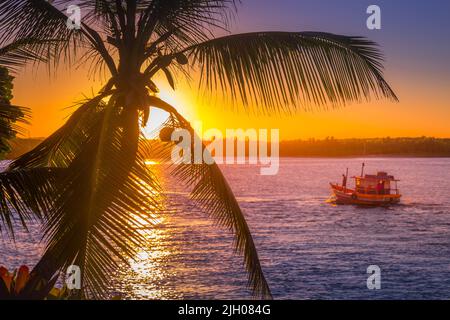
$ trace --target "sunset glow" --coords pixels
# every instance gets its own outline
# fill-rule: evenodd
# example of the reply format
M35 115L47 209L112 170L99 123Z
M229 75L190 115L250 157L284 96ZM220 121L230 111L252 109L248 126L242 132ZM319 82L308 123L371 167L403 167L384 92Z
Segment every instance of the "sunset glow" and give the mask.
M450 0L159 0L0 0L0 238L0 300L147 300L147 312L185 319L280 319L280 310L296 315L304 311L297 301L325 300L450 300L449 254L445 249L450 247L450 107Z
M161 75L155 79L161 90L160 97L174 105L190 121L202 121L205 128L280 128L281 139L312 138L322 138L332 136L339 138L362 137L434 136L439 137L450 137L450 129L448 125L450 92L447 88L450 78L450 71L445 59L450 53L449 45L445 42L434 43L432 48L424 49L420 44L422 31L413 29L407 34L411 38L407 41L397 34L408 28L416 28L406 17L402 5L406 1L397 1L395 5L389 5L384 20L385 28L378 31L366 30L363 17L356 14L365 6L354 0L344 7L328 1L284 1L284 9L274 13L270 3L252 0L244 2L234 31L243 32L267 28L282 30L327 30L338 33L366 36L380 43L386 56L386 76L399 97L400 103L395 104L382 100L350 105L345 108L328 111L318 109L313 112L300 111L293 116L285 115L258 116L244 112L234 112L232 106L222 101L207 101L197 89L196 80L189 84L180 76L175 93ZM31 107L33 112L33 124L27 128L30 137L46 137L63 124L69 114L75 109L66 108L86 96L91 96L100 89L104 79L99 75L88 77L88 66L76 68L60 66L56 75L49 75L45 65L38 69L28 66L25 72L21 72L15 82L15 103ZM450 23L444 16L431 17L426 11L419 29L426 28L430 34L439 33L438 25ZM432 51L439 52L437 60L428 58ZM331 15L330 19L324 21L323 13ZM426 4L415 4L421 7ZM191 77L196 78L194 71Z

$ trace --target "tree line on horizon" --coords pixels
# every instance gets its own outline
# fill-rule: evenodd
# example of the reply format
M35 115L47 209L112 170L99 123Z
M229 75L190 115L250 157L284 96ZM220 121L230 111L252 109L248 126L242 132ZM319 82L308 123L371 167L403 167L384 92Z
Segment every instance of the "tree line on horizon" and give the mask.
M373 156L382 155L423 156L450 156L450 138L418 137L406 137L392 138L388 137L382 138L364 138L342 139L337 139L331 137L323 139L295 140L285 141L280 142L280 155L285 157L312 156Z
M280 157L332 157L388 155L395 156L421 156L450 157L450 138L439 138L422 136L424 137L374 138L363 138L337 139L333 137L329 137L322 139L306 139L286 140L280 142ZM15 138L10 141L11 147L11 151L6 155L5 159L14 159L29 151L39 144L45 138ZM246 154L248 154L248 141L246 144Z

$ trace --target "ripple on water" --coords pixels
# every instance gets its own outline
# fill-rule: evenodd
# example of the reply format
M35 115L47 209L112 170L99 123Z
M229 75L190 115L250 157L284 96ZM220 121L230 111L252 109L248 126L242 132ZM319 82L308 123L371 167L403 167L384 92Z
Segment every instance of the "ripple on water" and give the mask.
M262 265L275 298L284 299L437 299L450 299L450 200L448 196L450 176L450 159L374 159L365 160L367 171L386 170L402 180L399 185L405 198L401 205L389 208L364 208L349 206L334 206L325 202L329 195L328 182L338 180L348 166L351 174L358 174L361 159L282 159L278 176L260 176L258 167L242 166L225 167L224 171L244 211L255 239ZM171 213L163 216L158 227L148 229L148 246L139 251L130 267L124 266L117 271L112 289L126 298L141 299L175 299L250 298L250 293L245 289L246 277L240 258L235 256L232 249L233 238L208 219L188 202L188 195L169 179L164 183L171 191L167 196L173 205ZM37 261L43 249L40 239L39 226L32 225L32 234L18 233L16 246L4 241L0 255L0 263L12 268L24 263L31 265ZM372 292L366 288L367 267L373 264L379 265L382 271L382 290Z

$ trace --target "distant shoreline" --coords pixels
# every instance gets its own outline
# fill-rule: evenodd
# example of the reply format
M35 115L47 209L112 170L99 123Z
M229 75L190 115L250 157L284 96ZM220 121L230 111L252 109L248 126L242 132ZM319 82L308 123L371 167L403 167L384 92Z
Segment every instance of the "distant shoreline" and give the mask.
M280 158L294 159L294 158L317 159L323 159L327 158L338 159L344 159L349 158L347 159L356 158L368 158L366 159L377 158L450 158L450 155L441 155L443 156L435 155L412 155L408 154L404 155L390 154L382 154L380 155L360 155L338 156L280 156Z
M450 158L450 138L416 137L418 138L381 138L359 139L340 139L328 138L324 139L294 140L280 141L280 157L285 158L383 158ZM6 160L14 159L31 150L44 140L44 138L17 138L10 141L11 151L3 158ZM152 158L149 154L148 158Z

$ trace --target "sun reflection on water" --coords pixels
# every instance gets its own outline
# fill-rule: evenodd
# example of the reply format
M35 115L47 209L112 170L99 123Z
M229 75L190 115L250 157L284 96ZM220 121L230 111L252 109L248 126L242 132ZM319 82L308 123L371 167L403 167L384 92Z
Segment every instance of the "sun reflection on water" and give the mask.
M119 275L118 279L120 292L125 299L141 298L148 299L175 299L183 297L166 285L172 279L178 276L176 268L170 267L171 261L178 253L178 249L171 241L171 237L165 225L170 217L167 216L159 218L159 221L152 225L148 225L140 230L147 240L147 246L139 249L134 258L128 260L129 266L124 265L119 271Z
M129 265L123 264L119 270L116 278L116 282L113 286L124 299L183 299L182 295L171 288L168 284L173 279L177 277L177 269L172 267L173 263L172 260L179 254L179 250L171 238L170 228L167 227L171 219L171 212L165 210L156 214L149 212L150 221L138 216L134 217L140 224L139 232L144 236L147 241L145 247L137 249L136 255L128 261ZM151 166L152 171L159 176L156 168L159 163L152 161L146 161L146 165ZM160 200L163 201L163 195Z

